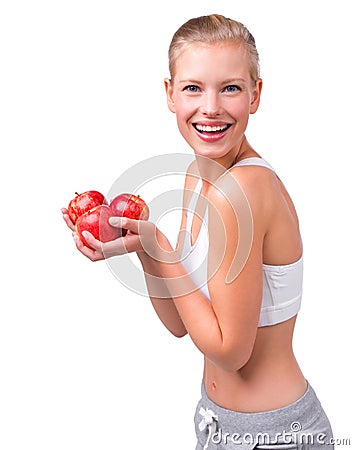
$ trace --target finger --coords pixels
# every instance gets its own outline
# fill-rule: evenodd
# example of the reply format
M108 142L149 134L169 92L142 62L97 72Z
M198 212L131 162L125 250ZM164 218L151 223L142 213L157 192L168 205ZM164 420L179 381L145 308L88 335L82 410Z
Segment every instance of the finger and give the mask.
M138 234L141 226L141 222L148 222L146 221L131 219L126 217L122 217L114 216L116 217L112 217L109 219L109 223L113 226L120 228L123 228L129 230L134 233Z
M73 231L75 230L75 226L71 220L68 214L68 213L67 209L63 208L62 207L61 212L62 212L64 221L65 221L67 226Z
M77 234L78 233L73 233L73 237L77 248L81 253L92 261L96 261L102 259L103 259L103 257L102 252L90 248L85 245Z
M123 225L125 225L128 219L124 217L116 216L109 218L109 222L111 226L119 228L123 228Z
M101 251L102 249L102 242L96 239L91 233L87 231L83 231L82 234L83 237L87 244L95 251Z
M120 237L115 240L104 243L102 243L102 253L107 257L117 255L122 255L128 253L134 252L142 249L139 235L135 234L129 234L123 237Z
M128 253L124 240L124 238L120 237L116 239L115 240L106 242L101 244L102 254L106 257L118 255L122 255Z
M78 250L86 256L93 256L91 255L96 251L86 246L80 238L77 233L73 233L73 236L75 244Z

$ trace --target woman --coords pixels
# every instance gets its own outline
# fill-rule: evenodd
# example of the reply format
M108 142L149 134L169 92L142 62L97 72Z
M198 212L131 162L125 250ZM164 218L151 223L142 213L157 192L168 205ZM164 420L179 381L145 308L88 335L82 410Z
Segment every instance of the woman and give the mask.
M177 249L173 250L167 238L150 222L116 218L111 219L111 224L129 229L127 236L103 245L89 234L85 236L93 250L87 247L75 236L77 248L92 261L127 252L137 252L145 273L152 303L160 319L173 334L180 337L188 333L205 360L201 397L195 415L198 449L260 448L265 445L280 448L320 448L325 443L329 444L332 434L329 422L314 391L303 375L292 350L292 340L296 317L300 307L302 286L303 251L297 215L289 194L271 166L251 147L245 136L249 115L257 112L263 83L259 75L258 54L253 37L242 24L219 15L209 15L189 20L174 34L169 50L170 78L165 80L168 107L175 114L181 134L194 151L195 159L186 176L183 217ZM73 228L64 209L64 219Z

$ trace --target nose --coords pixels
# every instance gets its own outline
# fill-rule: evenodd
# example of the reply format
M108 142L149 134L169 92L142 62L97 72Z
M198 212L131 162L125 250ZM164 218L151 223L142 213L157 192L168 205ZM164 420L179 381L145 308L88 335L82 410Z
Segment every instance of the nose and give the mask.
M219 115L221 111L221 104L220 99L217 92L213 91L205 91L202 98L202 103L200 107L200 112L204 115L210 117L214 117Z

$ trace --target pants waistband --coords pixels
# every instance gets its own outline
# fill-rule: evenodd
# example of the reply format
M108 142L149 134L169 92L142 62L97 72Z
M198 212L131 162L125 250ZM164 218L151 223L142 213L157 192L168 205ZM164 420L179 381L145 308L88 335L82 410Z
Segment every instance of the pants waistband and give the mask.
M251 428L263 429L269 433L278 433L280 429L283 431L297 431L310 425L322 411L321 405L311 385L307 381L307 388L304 394L296 401L284 407L277 409L263 412L249 413L239 412L223 408L212 401L208 396L205 389L204 382L202 382L201 391L202 394L201 405L206 409L212 410L219 418L220 423L227 432L229 427L233 429L237 423L238 432L245 432Z

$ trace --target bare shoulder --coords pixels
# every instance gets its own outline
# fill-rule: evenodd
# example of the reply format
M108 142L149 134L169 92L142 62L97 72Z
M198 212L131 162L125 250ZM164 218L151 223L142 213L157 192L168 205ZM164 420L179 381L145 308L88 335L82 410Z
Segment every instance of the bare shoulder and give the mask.
M264 221L264 226L269 218L276 203L276 199L279 194L279 180L274 172L268 168L257 166L243 166L239 167L234 167L221 176L210 191L210 197L213 202L217 202L220 205L228 203L237 208L249 208L254 218Z
M222 188L229 191L234 203L246 198L252 216L254 228L254 237L259 239L259 244L262 244L264 263L277 265L290 263L296 261L302 253L302 244L297 213L292 200L286 188L275 172L267 168L258 166L241 166L230 169L227 179L223 177L220 181ZM233 189L228 188L231 182Z
M256 204L259 203L264 206L265 204L264 200L268 197L268 200L277 195L280 181L274 171L268 168L260 166L249 166L233 167L229 172L234 177L249 199ZM269 201L267 203L269 207Z

